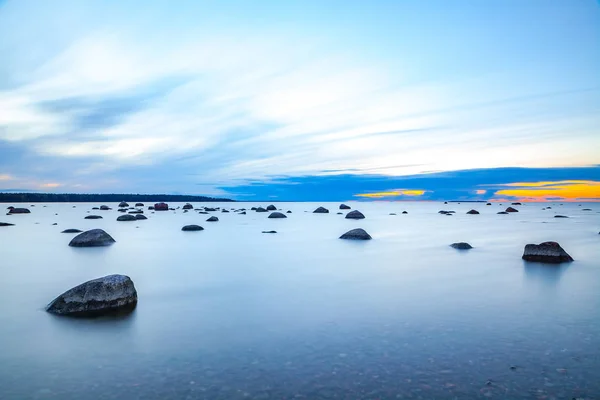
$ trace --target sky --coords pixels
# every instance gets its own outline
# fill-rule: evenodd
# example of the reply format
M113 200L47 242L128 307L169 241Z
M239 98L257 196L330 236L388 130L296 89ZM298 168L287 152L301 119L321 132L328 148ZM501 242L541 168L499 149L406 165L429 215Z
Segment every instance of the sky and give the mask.
M379 200L504 199L580 201L600 199L600 3L596 0L519 0L229 1L172 1L0 0L0 191L203 194L245 200Z

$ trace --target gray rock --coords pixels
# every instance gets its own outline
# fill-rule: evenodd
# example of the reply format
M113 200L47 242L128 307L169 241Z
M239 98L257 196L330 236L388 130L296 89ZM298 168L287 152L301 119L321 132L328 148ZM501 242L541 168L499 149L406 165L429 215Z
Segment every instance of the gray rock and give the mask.
M262 231L262 233L269 234L274 234L278 232L273 230L272 230L270 231Z
M136 217L135 215L127 214L126 215L122 215L117 218L117 221L136 221Z
M459 250L466 250L474 248L468 243L464 242L458 242L450 245L450 247L452 247Z
M402 214L408 214L408 212L407 211L403 211Z
M148 208L146 209L151 210L155 210L155 207L153 206L148 206Z
M215 222L219 221L218 217L214 216L212 216L205 221L210 222Z
M389 215L394 215L394 216L398 214L394 213L389 213Z
M269 211L275 211L277 209L274 205L270 205L268 206L267 206L266 210Z
M454 211L441 210L437 212L440 214L452 214L456 212Z
M286 211L286 213L293 213L291 212L293 211L290 210Z
M569 218L568 216L560 215L555 215L554 218Z
M107 246L116 243L114 239L102 229L94 229L81 233L73 238L69 244L69 246L74 247L90 247Z
M329 213L329 210L323 207L318 207L317 209L312 212L314 213Z
M266 212L268 211L264 208L262 207L258 207L254 210L257 212Z
M586 208L582 209L582 211L591 211L593 210L589 208Z
M101 205L99 209L102 210L106 211L107 210L111 210L111 208L105 205Z
M204 228L198 225L187 225L183 227L182 226L182 231L199 231L204 230Z
M224 213L228 213L231 211L224 209L220 212Z
M280 212L274 211L276 212L272 212L268 217L268 218L273 219L283 218L287 218L288 217L284 214Z
M101 208L97 207L92 207L92 210L98 210Z
M556 242L545 242L538 245L534 244L526 244L522 258L522 259L528 261L547 263L555 263L570 262L574 259Z
M2 222L0 222L0 227L10 226L14 226L14 224Z
M475 215L476 214L481 214L476 210L473 209L469 211L468 210L467 214Z
M30 212L30 210L26 208L12 208L9 210L9 214L29 214Z
M505 211L508 213L520 212L518 210L512 207L507 207Z
M339 238L341 239L356 240L369 240L373 238L362 228L358 228L349 231L344 234Z
M512 205L523 205L519 202L514 202L512 203L510 204Z
M341 204L339 207L340 210L344 210L351 209L351 207L345 204Z
M486 202L486 206L488 206L492 205L492 204L488 202L487 204Z
M119 203L118 207L129 207L129 204L125 202L120 202L122 203Z
M134 211L130 211L127 213L132 214L142 214L145 212L142 210L132 210Z
M97 215L89 215L85 217L83 218L85 219L101 219L104 217Z
M59 296L50 303L46 308L47 312L60 315L88 317L101 315L117 311L132 310L137 305L137 292L132 281L128 276L120 275L110 275L104 277L88 281L69 290Z
M136 216L135 214L135 219L138 220L146 220L148 219L145 215L141 214L137 214Z
M62 233L81 233L82 231L78 229L67 229L61 232Z
M213 212L217 210L216 208L206 207L205 206L204 211L209 212Z
M135 207L143 207L144 205L144 203L141 203L139 202L135 204Z
M246 215L246 211L243 211L238 214L240 215Z
M183 207L184 210L188 210L193 209L193 205L189 203L186 203Z
M354 210L346 214L345 218L348 219L355 219L355 220L359 219L363 219L366 217L361 212L357 210Z
M497 214L509 214L509 213L505 211L500 211L502 212L497 212Z

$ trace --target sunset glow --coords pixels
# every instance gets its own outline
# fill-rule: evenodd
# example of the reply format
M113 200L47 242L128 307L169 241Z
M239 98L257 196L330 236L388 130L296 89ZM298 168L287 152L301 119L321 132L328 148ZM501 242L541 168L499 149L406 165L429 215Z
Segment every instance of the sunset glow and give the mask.
M563 181L518 182L502 185L510 188L498 190L494 194L495 197L515 197L522 201L600 201L600 181L574 180L566 180Z
M397 190L389 191L372 193L356 194L357 197L374 198L392 197L401 196L421 196L427 191L423 190L413 190L399 189Z

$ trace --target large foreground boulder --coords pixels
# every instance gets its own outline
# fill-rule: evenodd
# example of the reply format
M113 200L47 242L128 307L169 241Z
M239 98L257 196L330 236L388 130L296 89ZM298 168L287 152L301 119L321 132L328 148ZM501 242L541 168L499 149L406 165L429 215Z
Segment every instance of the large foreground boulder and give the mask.
M473 248L469 243L463 242L456 242L458 243L453 243L449 246L455 249L462 250L468 250Z
M329 210L323 207L318 207L317 209L312 212L314 213L329 213Z
M163 202L159 203L156 203L154 206L154 210L157 211L165 211L169 210L168 204L167 204Z
M129 214L124 214L126 215L122 215L117 218L117 221L135 221L137 216Z
M358 240L369 240L373 238L362 228L358 228L349 231L344 234L339 238L341 239Z
M340 210L344 210L351 209L351 207L345 204L340 204L339 208Z
M266 210L271 211L275 211L277 209L274 205L270 205L268 206L267 206Z
M286 218L288 217L284 214L280 212L273 212L267 217L270 218L276 219L279 218Z
M10 208L9 211L10 214L29 214L30 212L30 210L26 208Z
M122 310L132 310L137 305L137 292L132 281L128 276L120 275L110 275L104 277L88 281L69 290L59 296L50 303L46 308L47 312L60 315L85 317L96 316Z
M546 242L539 244L526 244L522 258L522 259L528 261L547 263L555 263L570 262L574 259L556 242Z
M366 217L361 212L357 210L354 210L350 212L344 217L347 219L363 219Z
M68 246L75 247L90 247L107 246L116 243L114 239L102 229L94 229L81 233L72 239Z
M182 226L182 231L199 231L204 230L204 228L198 225L187 225L183 227Z

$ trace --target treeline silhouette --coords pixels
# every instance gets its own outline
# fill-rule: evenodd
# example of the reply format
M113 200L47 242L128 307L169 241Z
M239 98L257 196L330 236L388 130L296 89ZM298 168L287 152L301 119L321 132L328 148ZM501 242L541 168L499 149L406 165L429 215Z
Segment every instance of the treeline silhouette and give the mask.
M67 193L63 194L51 193L0 193L0 202L5 203L21 203L54 202L105 202L107 203L124 201L129 202L176 202L233 202L234 200L222 198L215 198L203 196L183 195L151 194L77 194Z

